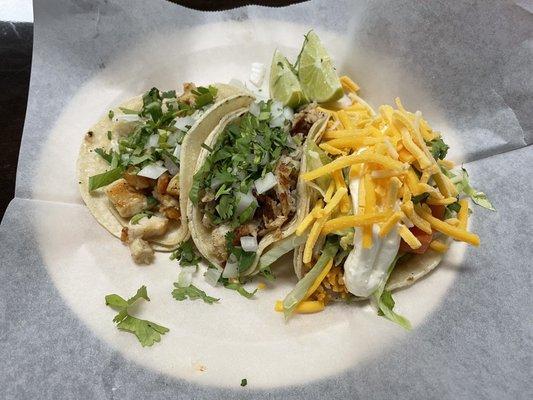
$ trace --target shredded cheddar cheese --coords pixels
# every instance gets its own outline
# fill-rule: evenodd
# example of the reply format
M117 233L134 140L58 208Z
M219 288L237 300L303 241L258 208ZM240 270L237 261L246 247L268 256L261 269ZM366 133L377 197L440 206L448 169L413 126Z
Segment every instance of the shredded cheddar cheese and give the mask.
M415 208L420 216L430 223L431 227L440 232L457 240L466 242L477 247L480 243L478 235L471 233L459 227L455 227L449 224L434 217L429 213L417 205Z
M429 246L432 250L443 253L447 251L448 247L446 244L438 240L433 240L430 244Z
M304 301L299 303L295 310L295 313L302 314L307 314L319 312L324 310L325 306L324 301ZM275 304L275 311L279 312L283 312L283 303L280 299Z
M400 225L399 229L399 233L402 239L413 249L417 249L421 247L421 243L405 225Z
M460 209L457 215L457 217L459 221L459 227L466 230L467 228L469 212L468 201L466 198L459 200Z

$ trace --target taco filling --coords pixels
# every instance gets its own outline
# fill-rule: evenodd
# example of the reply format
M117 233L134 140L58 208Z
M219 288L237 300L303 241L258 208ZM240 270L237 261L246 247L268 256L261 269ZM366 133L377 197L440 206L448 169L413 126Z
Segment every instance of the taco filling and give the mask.
M433 130L419 111L413 113L406 110L400 100L396 98L396 108L386 105L379 107L378 114L356 94L358 87L349 77L341 77L341 82L351 103L328 109L321 109L329 115L327 128L320 140L307 148L307 156L315 160L314 167L311 162L302 178L312 188L307 215L295 232L306 238L296 257L296 269L301 279L296 287L277 308L287 316L296 311L304 312L317 311L333 300L370 299L380 314L407 328L411 326L407 320L393 311L394 303L390 290L411 284L436 266L448 248L448 239L462 241L475 246L479 245L479 236L467 231L468 216L470 212L467 197L473 194L485 196L470 187L464 171L462 177L451 171L454 163L445 159L448 148L439 133ZM484 206L491 208L488 199Z
M312 127L324 114L316 109L316 105L309 105L294 115L291 109L273 101L253 103L249 110L239 114L225 126L210 146L204 145L207 155L194 176L189 198L194 206L198 208L202 216L201 223L210 236L202 239L211 243L214 261L224 268L223 278L235 278L252 269L262 239L268 236L278 240L282 238L282 231L294 220L297 210L297 186L302 155L302 146Z
M213 86L205 87L197 87L191 83L186 83L182 94L178 96L175 91L162 92L155 87L142 96L142 106L136 109L120 108L120 113L109 112L109 117L113 122L113 129L106 132L110 144L109 148L97 148L93 150L109 165L108 171L89 177L89 192L105 187L104 191L114 212L122 219L129 220L122 230L121 240L129 245L133 259L138 263L149 263L153 258L153 250L149 242L162 237L172 228L181 224L180 193L179 177L181 144L188 131L202 115L213 103L217 94L217 88Z

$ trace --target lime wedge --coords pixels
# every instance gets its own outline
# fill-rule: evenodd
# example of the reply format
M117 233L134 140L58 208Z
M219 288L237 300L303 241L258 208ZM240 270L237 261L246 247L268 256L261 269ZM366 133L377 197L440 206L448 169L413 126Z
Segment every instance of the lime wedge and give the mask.
M309 100L321 103L332 102L340 99L343 95L343 90L330 57L321 43L319 37L311 30L306 36L299 58L298 67L298 75L301 86L305 95Z
M306 100L297 77L292 67L284 55L280 51L276 50L273 56L270 73L270 96L275 99L292 108L296 108L300 105L306 102Z

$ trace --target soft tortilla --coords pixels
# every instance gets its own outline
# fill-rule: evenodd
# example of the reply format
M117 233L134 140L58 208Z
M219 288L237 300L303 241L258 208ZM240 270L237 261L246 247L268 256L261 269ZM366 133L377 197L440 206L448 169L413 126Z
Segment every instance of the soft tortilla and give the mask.
M180 193L186 194L180 196L181 222L171 221L170 227L164 236L151 240L152 246L156 251L170 251L189 237L186 209L189 189L192 182L192 172L201 149L201 144L217 124L224 116L238 108L249 105L253 98L242 90L233 86L224 84L215 84L218 90L216 102L207 111L191 128L187 134L181 148L180 157ZM129 220L121 217L109 201L105 193L105 188L100 188L91 192L88 189L89 177L107 170L110 166L93 150L97 148L111 149L111 142L107 136L107 132L114 129L113 121L105 116L86 133L80 149L77 164L79 187L82 198L92 214L102 226L115 236L120 238L122 228L128 224ZM142 96L138 96L113 109L115 115L121 114L120 107L131 109L140 110L142 106Z
M304 204L307 200L306 197L301 195L305 190L305 184L302 179L298 179L298 186L296 192L298 194L296 214L291 221L287 223L280 233L274 232L266 235L258 242L258 247L254 261L252 265L248 270L243 272L241 276L246 276L253 275L259 272L259 259L262 254L274 246L279 241L293 234L297 226L305 216ZM189 220L189 227L194 242L199 251L207 260L218 268L222 269L217 259L211 235L212 231L202 224L203 215L198 207L189 202L187 211ZM213 131L205 141L206 146L213 147L220 135L228 124L242 117L248 110L248 108L244 108L226 116ZM312 138L322 133L326 129L327 118L322 118L316 122L310 129L306 142ZM200 169L209 154L208 150L202 149L196 166L195 173ZM305 155L302 155L302 162L301 166L305 168ZM304 169L301 168L300 175Z

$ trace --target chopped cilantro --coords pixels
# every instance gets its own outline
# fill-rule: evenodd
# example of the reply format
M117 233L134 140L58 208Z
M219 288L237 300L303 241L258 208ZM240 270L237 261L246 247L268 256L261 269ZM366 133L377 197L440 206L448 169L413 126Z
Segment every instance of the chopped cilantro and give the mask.
M413 204L417 204L420 203L424 201L429 197L429 193L426 192L419 195L413 196L411 200L412 200Z
M143 299L150 302L147 292L146 286L142 285L137 291L135 295L127 300L116 294L112 294L105 296L105 304L120 312L114 317L113 322L117 323L117 329L133 333L138 339L142 346L152 346L155 342L159 342L162 335L169 331L168 328L147 320L142 320L132 316L128 313L130 307L138 300Z
M132 225L137 224L138 224L140 220L146 217L150 218L153 214L154 213L149 211L145 211L140 213L139 213L130 218L130 222Z
M107 136L108 140L112 140L112 132L108 130L107 132Z
M209 296L203 291L192 284L187 287L181 287L176 283L174 283L175 288L172 292L172 296L178 301L182 301L188 298L188 299L192 300L201 299L208 304L212 304L219 301L220 299Z
M106 161L110 164L111 164L113 156L113 152L112 150L108 153L102 148L95 148L94 151L96 153L99 155Z
M443 159L446 157L449 146L440 138L427 142L427 144L430 148L431 153L435 159Z
M460 211L461 207L459 203L458 202L454 202L454 203L447 205L446 207L448 210L456 212L456 213Z
M202 257L198 253L191 239L187 241L182 243L175 251L171 253L170 260L178 259L181 267L188 266L197 266L202 259Z
M114 112L113 110L109 110L108 114L108 118L111 119L114 117Z
M290 135L286 129L278 127L272 129L269 124L271 116L270 110L272 101L259 103L260 111L258 118L249 112L227 126L212 147L203 164L194 176L192 187L189 193L189 197L193 204L198 205L205 192L210 191L213 183L218 187L224 185L222 192L218 192L213 205L205 208L204 212L216 226L228 221L236 227L252 218L257 208L257 203L253 203L240 213L236 213L239 193L248 193L252 188L255 181L274 171L282 155L287 155L292 151L290 139Z
M241 387L245 387L247 384L247 379L245 378L244 377L241 381L240 385Z
M234 282L226 282L228 283L224 283L224 287L228 289L237 291L240 295L248 299L252 298L254 296L257 291L257 289L256 289L252 292L248 292L242 285L242 284Z
M277 279L275 275L272 271L270 267L267 267L260 270L259 273L261 275L266 279L271 282Z
M254 261L256 256L256 252L251 252L245 251L239 246L234 246L233 243L235 239L235 233L231 231L225 235L226 243L226 247L228 254L228 256L233 254L236 257L238 266L238 272L242 273L248 270L252 265Z

